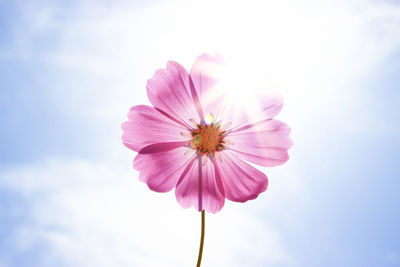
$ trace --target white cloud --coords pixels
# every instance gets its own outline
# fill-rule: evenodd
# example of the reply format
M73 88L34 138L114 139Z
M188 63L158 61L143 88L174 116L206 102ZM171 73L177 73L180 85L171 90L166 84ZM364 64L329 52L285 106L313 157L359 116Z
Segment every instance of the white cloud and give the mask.
M152 192L142 183L138 181L133 170L103 163L60 159L27 166L22 166L0 173L0 187L20 196L29 204L25 211L28 218L18 230L16 235L9 237L16 240L18 252L33 248L39 244L45 244L49 251L44 251L43 266L53 266L55 262L64 262L66 266L191 266L196 261L200 232L200 213L190 210L182 210L172 194L160 194ZM250 211L240 207L241 204L228 204L218 215L206 214L206 236L203 266L242 266L241 262L248 263L252 266L269 264L269 266L289 266L293 261L284 248L279 232Z

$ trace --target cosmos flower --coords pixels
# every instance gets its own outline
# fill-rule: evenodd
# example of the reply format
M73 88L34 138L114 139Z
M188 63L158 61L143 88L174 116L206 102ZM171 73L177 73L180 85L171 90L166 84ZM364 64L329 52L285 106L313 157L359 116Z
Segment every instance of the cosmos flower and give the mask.
M128 113L128 121L122 124L123 134L122 138L124 145L138 153L133 163L133 167L140 172L139 179L147 184L150 189L157 192L167 192L175 188L175 197L183 208L193 207L199 211L205 210L215 214L224 206L225 198L232 201L241 202L257 198L259 194L267 189L268 181L267 176L247 162L269 167L280 165L288 160L288 149L293 145L289 138L290 128L282 122L273 119L280 111L283 105L282 99L275 97L258 97L251 107L251 114L228 101L229 89L222 90L217 75L223 61L217 56L203 54L196 59L189 73L177 62L169 61L166 68L157 70L154 75L147 83L147 94L152 106L141 105L132 107Z

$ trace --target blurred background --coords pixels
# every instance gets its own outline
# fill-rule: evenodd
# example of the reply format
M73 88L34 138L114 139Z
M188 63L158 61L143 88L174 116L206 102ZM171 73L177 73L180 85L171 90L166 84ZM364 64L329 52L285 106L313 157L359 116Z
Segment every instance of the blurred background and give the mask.
M193 209L184 210L177 203L173 192L161 194L150 191L131 166L135 153L122 146L120 126L131 106L148 103L144 86L156 69L163 68L168 60L177 60L188 69L200 53L219 53L236 63L240 81L234 93L261 93L278 92L285 97L285 107L277 118L291 125L294 144L287 164L273 168L261 168L269 178L269 189L255 200L242 204L227 201L221 212L207 215L203 266L339 267L400 266L400 216L399 212L400 166L400 4L396 1L318 1L314 0L248 1L14 1L0 0L0 267L94 266L194 266L197 258L200 234L200 214Z

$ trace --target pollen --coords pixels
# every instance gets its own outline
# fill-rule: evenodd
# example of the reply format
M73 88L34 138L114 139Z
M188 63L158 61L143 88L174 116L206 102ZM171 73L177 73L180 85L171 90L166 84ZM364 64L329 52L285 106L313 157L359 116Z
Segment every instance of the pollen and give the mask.
M214 155L215 151L219 151L225 149L225 143L224 139L225 131L220 130L220 124L211 123L210 125L197 125L197 129L193 130L191 133L193 139L192 139L190 144L192 148L197 149L198 153L202 155L206 154L210 154Z

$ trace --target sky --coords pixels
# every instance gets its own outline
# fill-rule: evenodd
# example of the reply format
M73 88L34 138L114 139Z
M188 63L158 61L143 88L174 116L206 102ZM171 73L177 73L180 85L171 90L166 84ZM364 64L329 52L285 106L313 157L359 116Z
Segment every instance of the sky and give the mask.
M202 266L341 267L384 267L400 266L399 162L400 136L400 4L395 1L315 1L208 1L0 1L0 267L175 266L192 266L196 263L200 234L200 214L193 209L182 209L176 201L173 191L163 194L152 192L140 180L131 163L136 154L122 145L120 127L131 105L149 104L145 88L147 80L169 60L175 60L189 69L195 58L203 52L222 55L232 63L232 94L241 97L252 94L281 94L285 100L284 108L277 118L291 126L293 145L288 163L274 168L259 168L269 176L269 189L254 200L242 204L228 201L218 214L206 214L206 232Z

